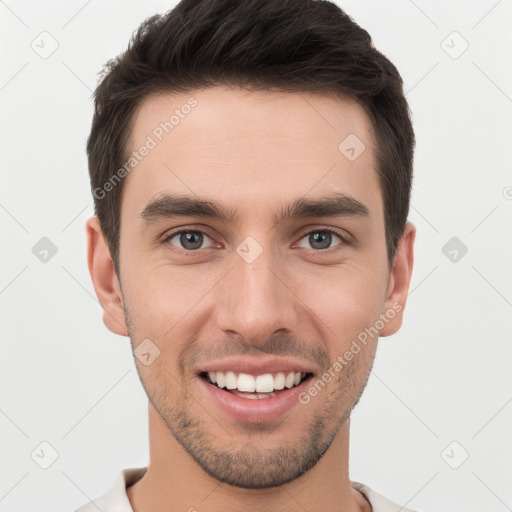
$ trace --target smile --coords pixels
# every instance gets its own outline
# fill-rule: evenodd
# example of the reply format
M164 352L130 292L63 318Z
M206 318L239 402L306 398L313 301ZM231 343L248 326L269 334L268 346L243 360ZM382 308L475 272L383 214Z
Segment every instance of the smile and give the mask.
M294 388L311 375L311 374L303 372L287 372L267 373L255 376L247 373L236 373L232 371L223 372L219 371L203 372L201 376L217 387L223 389L243 398L254 399L261 399L276 396L278 391Z
M280 372L255 375L230 371L225 372L217 371L199 373L201 387L206 394L221 411L238 421L259 422L269 421L280 417L292 409L295 405L300 404L297 397L306 387L313 374L302 372Z

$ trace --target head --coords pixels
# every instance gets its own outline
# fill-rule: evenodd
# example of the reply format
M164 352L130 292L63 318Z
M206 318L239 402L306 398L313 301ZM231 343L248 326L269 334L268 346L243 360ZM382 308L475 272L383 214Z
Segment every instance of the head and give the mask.
M234 486L253 488L274 486L293 480L314 466L327 450L361 396L371 370L379 336L389 336L400 328L413 265L414 226L407 222L412 176L414 135L399 73L391 62L373 47L369 34L331 2L308 0L255 1L219 0L184 0L168 13L151 17L141 25L124 53L108 63L95 95L95 112L87 149L96 216L88 221L89 267L108 329L131 339L132 347L150 347L150 365L136 357L138 373L151 403L177 441L207 473ZM310 380L299 403L280 417L262 421L234 419L223 413L204 392L204 368L235 357L245 363L273 359L292 361L307 368Z

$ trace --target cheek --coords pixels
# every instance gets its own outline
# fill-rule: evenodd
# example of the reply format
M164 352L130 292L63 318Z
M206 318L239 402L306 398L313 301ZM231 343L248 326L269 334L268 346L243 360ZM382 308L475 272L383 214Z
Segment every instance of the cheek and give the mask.
M326 325L330 328L325 334L330 338L335 338L336 342L343 344L355 337L362 331L374 323L378 317L382 307L385 284L380 276L371 273L368 268L340 268L323 276L319 273L307 280L307 285L302 288L301 295L314 313Z
M139 268L138 272L132 275L136 277L126 284L126 298L136 343L148 337L160 347L162 359L166 360L168 368L171 363L182 351L203 323L202 308L202 301L215 283L215 279L203 278L189 267L186 271L182 269L173 269L166 265L150 269Z
M165 323L169 328L169 322L173 319L179 319L198 302L208 289L207 283L190 270L168 265L153 265L149 267L147 262L141 261L136 264L135 260L131 269L127 273L130 277L123 288L130 299L130 304L139 321L154 326Z
M335 268L327 268L318 266L307 272L301 269L300 275L288 274L287 278L296 296L291 296L289 300L297 302L296 307L312 312L337 334L342 336L356 334L375 321L381 309L383 292L385 285L380 276L366 268L343 267ZM129 303L132 320L137 327L140 335L145 335L139 330L145 329L158 339L167 338L172 331L175 335L194 318L198 317L208 300L201 307L201 303L224 272L211 269L200 272L197 267L173 268L166 265L146 270L140 266L137 272L132 273L133 279L123 287Z

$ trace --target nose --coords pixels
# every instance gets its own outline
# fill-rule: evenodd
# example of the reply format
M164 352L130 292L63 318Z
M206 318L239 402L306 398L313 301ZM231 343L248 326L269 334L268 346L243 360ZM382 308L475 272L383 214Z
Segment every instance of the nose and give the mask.
M294 291L294 284L290 274L278 260L271 250L263 250L254 261L249 262L237 253L233 253L232 268L225 277L217 288L216 307L216 326L228 335L238 334L254 345L261 345L278 330L295 333L300 305Z

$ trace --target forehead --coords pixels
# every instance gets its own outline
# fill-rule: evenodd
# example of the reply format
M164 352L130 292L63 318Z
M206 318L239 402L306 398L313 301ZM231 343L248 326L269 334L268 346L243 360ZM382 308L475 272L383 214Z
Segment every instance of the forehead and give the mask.
M213 87L188 93L164 93L148 97L140 105L132 120L130 137L127 147L128 156L139 153L125 179L122 209L140 212L156 196L164 192L216 199L252 215L256 211L263 214L273 204L275 210L285 201L307 196L313 198L332 193L348 194L367 204L378 213L383 209L374 156L374 142L371 123L363 108L353 100L309 93L255 92L230 87Z

